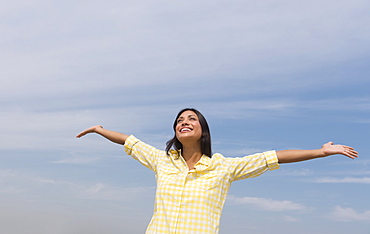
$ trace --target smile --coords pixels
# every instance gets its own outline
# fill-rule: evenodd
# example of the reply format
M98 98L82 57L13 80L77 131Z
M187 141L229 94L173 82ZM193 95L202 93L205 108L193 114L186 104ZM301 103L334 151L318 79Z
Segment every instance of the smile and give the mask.
M193 130L190 128L183 128L179 130L181 131L179 132L189 132Z

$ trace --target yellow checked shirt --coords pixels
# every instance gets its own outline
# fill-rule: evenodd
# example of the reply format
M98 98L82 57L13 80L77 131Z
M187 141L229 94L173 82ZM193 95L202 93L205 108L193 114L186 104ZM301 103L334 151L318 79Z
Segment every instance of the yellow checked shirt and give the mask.
M204 155L195 165L195 170L189 170L185 161L178 151L171 150L169 157L165 151L159 150L149 145L144 143L131 135L126 141L124 146L126 153L141 162L142 164L155 172L157 184L156 197L153 216L147 229L146 233L150 234L154 233L183 234L216 234L219 230L219 223L223 206L230 186L233 181L259 176L267 170L273 170L279 168L278 160L275 151L270 151L249 156L234 158L229 158L225 157L220 154L214 154L211 158Z

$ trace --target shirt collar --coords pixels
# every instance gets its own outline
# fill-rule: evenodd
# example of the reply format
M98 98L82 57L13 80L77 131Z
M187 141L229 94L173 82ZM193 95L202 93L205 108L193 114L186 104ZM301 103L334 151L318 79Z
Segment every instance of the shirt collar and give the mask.
M195 164L197 169L200 170L204 170L210 166L211 166L212 162L211 158L208 156L203 154L200 160ZM177 150L171 149L170 151L170 155L176 159L176 160L180 158L181 154L181 150Z
M206 155L203 154L201 158L195 165L195 166L197 170L205 170L211 166L212 162L211 158Z
M180 151L182 150L177 150L179 151L172 149L169 151L171 156L173 156L176 160L180 158L181 152Z

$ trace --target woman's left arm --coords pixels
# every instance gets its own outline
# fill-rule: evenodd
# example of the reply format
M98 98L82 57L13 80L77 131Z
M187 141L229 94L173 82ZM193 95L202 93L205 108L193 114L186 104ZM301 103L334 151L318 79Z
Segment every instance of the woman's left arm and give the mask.
M352 159L354 159L358 157L358 153L351 147L344 145L340 145L336 144L335 146L333 142L329 142L325 144L319 149L311 150L286 150L278 151L276 152L278 159L279 163L288 163L304 161L312 159L325 157L330 155L341 154L348 157Z

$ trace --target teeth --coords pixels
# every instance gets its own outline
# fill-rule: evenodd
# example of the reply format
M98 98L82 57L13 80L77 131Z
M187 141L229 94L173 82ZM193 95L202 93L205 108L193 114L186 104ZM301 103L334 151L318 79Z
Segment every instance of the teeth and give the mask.
M180 132L187 131L191 131L191 129L189 128L184 128L180 130L182 131Z

